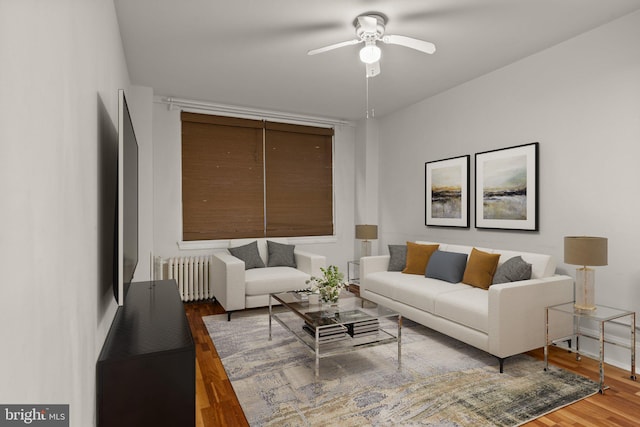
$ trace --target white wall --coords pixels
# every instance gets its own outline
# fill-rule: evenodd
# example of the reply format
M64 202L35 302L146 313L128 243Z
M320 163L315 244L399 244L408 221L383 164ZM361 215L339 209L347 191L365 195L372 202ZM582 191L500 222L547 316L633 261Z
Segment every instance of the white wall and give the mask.
M550 253L558 259L559 272L575 275L575 267L563 264L563 235L592 235L609 237L609 266L597 268L597 303L640 311L640 266L637 247L640 237L638 185L640 181L640 55L640 13L636 12L611 23L434 97L380 120L380 232L382 245L420 239ZM468 154L472 156L471 181L474 186L474 153L538 141L540 145L540 233L475 230L473 201L470 230L424 227L424 162ZM609 353L611 361L629 367L629 352L613 350ZM627 334L615 330L622 341L629 342Z
M129 81L114 6L111 0L76 1L64 0L53 1L0 1L0 172L0 191L2 195L0 249L3 282L0 288L0 402L4 404L70 404L71 426L92 426L95 421L95 364L116 309L110 281L114 194L110 194L114 151L117 133L117 90L128 86Z
M153 204L154 219L153 229L154 255L164 257L194 255L212 253L215 249L182 250L177 246L182 236L181 213L181 133L179 108L169 109L166 104L159 102L153 106ZM354 257L354 227L355 185L354 178L355 128L348 125L337 125L335 129L334 148L334 167L335 217L336 237L335 241L318 243L294 242L299 247L306 251L327 255L327 263L337 265L346 272L347 261Z

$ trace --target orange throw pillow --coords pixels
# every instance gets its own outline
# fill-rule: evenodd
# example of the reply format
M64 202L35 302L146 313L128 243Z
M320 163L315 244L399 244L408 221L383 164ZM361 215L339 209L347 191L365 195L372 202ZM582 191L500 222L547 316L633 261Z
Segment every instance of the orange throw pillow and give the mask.
M407 242L407 246L406 265L402 273L424 275L425 273L426 267L432 254L438 249L439 245L424 245L411 242Z
M469 257L466 268L464 273L462 282L483 289L488 289L492 283L494 274L495 274L500 256L500 254L492 254L478 250L473 248Z

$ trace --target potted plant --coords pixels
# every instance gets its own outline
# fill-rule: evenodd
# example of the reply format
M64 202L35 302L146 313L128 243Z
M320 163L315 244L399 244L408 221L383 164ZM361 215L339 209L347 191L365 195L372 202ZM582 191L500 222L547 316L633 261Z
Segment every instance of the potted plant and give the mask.
M311 290L319 293L321 301L324 303L337 303L341 289L347 286L344 280L344 274L340 272L336 266L330 264L326 269L321 267L322 277L317 277L313 276L305 283L309 285Z

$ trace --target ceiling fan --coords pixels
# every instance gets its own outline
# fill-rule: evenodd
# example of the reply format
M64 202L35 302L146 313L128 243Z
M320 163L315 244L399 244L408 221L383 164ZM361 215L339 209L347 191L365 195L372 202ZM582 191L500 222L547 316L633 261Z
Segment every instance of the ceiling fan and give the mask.
M313 55L325 52L342 47L364 43L364 47L360 51L360 60L366 64L366 77L374 77L380 73L380 64L381 50L376 44L377 41L381 41L386 44L391 44L400 45L426 53L431 54L435 52L436 48L434 44L429 42L405 36L397 35L385 35L385 26L387 22L386 16L378 12L372 12L357 16L353 23L357 38L352 40L342 42L311 50L306 53L309 55Z

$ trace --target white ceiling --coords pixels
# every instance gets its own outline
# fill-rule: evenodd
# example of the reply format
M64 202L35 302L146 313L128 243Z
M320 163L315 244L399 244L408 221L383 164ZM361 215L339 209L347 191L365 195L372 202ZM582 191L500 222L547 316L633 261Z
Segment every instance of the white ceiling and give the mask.
M378 117L389 113L526 57L640 8L640 0L275 0L114 0L132 84L152 87L155 94L230 105L332 118L354 120L364 117L366 110L365 68L358 58L359 44L313 56L306 56L308 50L355 38L353 23L355 17L365 12L378 11L388 16L387 33L405 35L433 42L437 47L436 54L428 55L399 46L382 44L381 74L369 80L370 106Z

